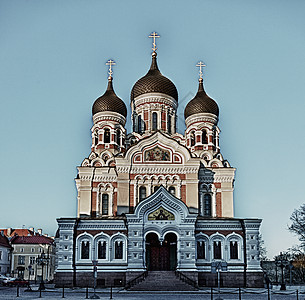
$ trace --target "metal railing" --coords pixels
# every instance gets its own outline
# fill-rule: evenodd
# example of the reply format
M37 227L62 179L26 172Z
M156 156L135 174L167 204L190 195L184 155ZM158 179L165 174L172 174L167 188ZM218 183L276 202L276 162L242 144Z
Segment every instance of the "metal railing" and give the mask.
M127 282L125 286L125 289L128 289L143 281L147 277L148 273L147 269L146 271L145 271L141 274L133 279Z
M181 272L176 270L175 269L175 273L176 277L177 277L182 281L192 286L197 289L199 289L199 287L196 281L195 281L191 279Z

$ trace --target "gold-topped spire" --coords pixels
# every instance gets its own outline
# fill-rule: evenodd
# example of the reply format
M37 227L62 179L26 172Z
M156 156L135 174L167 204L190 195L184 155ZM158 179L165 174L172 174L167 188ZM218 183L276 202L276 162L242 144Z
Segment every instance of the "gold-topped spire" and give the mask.
M110 61L109 59L106 63L106 65L109 65L109 69L108 72L109 76L108 79L112 79L112 73L113 75L112 66L117 64L114 62L116 61L114 61L110 59Z
M149 37L149 38L153 38L153 48L152 46L153 53L155 53L157 49L156 44L156 38L158 38L161 36L157 34L159 33L154 32L150 34Z
M202 68L207 66L201 61L199 61L196 65L196 67L199 67L199 78L200 76L199 81L202 81L203 79L203 75Z

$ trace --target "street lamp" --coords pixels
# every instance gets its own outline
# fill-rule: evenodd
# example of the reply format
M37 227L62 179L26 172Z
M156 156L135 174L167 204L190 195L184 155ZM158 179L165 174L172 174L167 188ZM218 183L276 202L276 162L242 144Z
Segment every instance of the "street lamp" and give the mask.
M43 278L44 272L43 274L44 270L44 265L46 265L49 259L50 258L46 256L44 252L45 251L43 251L40 256L39 255L36 259L36 263L40 265L41 265L42 271L41 280L39 289L42 290L46 289L45 288Z
M89 298L94 299L100 299L100 298L97 294L96 296L96 291L97 275L97 268L98 260L92 260L93 268L94 284L94 295L93 295Z
M287 260L285 256L281 251L280 254L276 259L278 261L279 265L279 266L281 269L281 285L280 290L286 290L286 286L284 280L284 268L287 263Z

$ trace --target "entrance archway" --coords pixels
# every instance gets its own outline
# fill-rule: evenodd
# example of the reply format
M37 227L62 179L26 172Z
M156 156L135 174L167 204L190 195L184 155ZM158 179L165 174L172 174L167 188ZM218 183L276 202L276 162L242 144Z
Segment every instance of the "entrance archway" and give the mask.
M175 270L177 263L177 237L174 233L170 233L166 234L163 243L161 244L158 237L157 233L149 233L146 237L146 265L148 270L155 271Z

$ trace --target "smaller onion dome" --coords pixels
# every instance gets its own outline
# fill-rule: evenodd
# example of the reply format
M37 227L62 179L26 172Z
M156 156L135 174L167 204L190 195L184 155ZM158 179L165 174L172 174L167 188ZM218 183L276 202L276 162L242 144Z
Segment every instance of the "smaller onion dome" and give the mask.
M201 77L199 80L199 84L198 91L196 95L187 105L184 112L185 119L192 115L202 113L210 113L216 115L218 118L219 114L219 109L217 103L207 95L204 89L203 84L203 80Z
M116 112L122 115L126 118L127 114L127 109L125 104L115 93L113 89L112 81L112 77L110 75L108 79L108 84L106 92L94 102L92 109L92 113L93 115L100 112L110 111L112 112Z
M166 77L162 75L158 68L157 61L157 53L154 51L152 54L152 61L150 69L146 75L138 80L134 85L131 92L131 100L143 94L156 92L165 94L170 96L178 102L178 93L176 88L172 81Z

